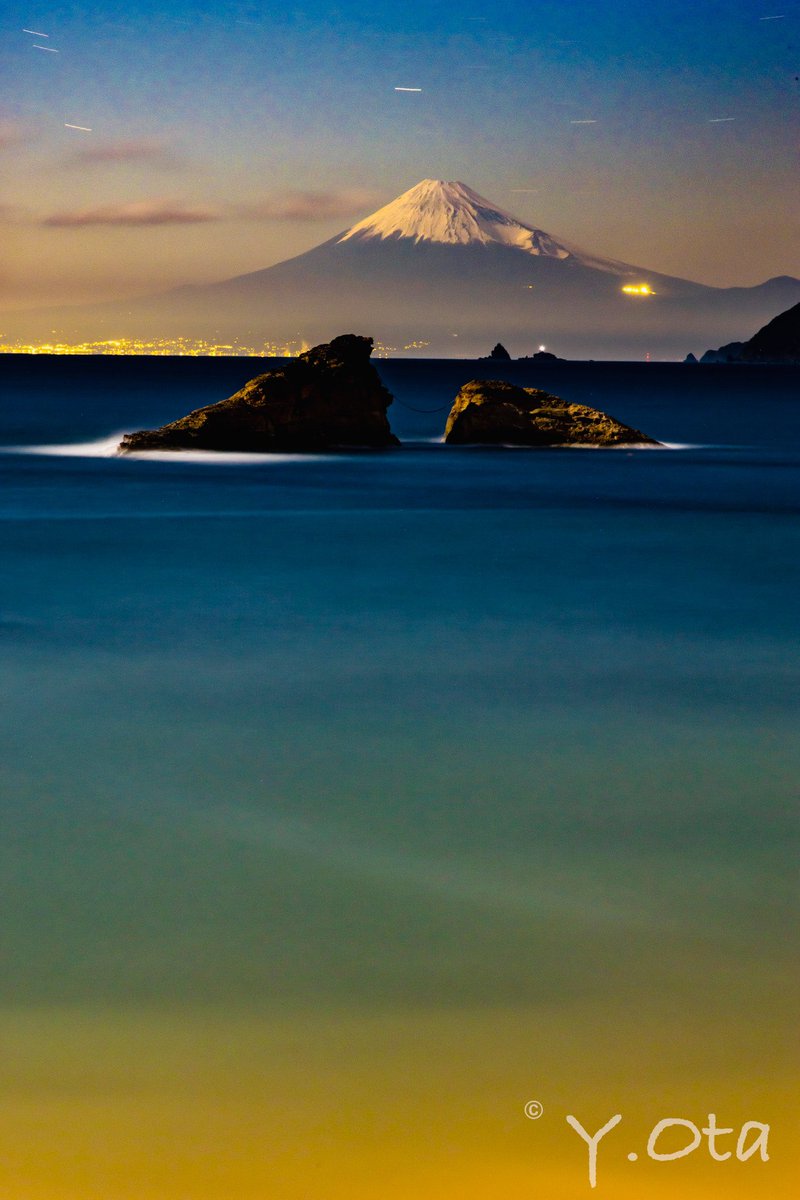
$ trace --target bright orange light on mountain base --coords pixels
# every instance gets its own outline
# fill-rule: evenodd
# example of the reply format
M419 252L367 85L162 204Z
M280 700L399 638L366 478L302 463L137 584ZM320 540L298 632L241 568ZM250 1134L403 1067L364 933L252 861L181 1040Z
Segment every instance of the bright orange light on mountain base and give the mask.
M621 290L625 295L648 296L655 294L649 284L638 284L636 285L624 285Z

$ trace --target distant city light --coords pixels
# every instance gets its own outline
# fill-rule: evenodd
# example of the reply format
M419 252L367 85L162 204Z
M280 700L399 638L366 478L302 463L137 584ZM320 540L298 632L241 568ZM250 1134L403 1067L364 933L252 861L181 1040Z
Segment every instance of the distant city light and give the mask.
M219 343L204 339L186 337L143 339L120 338L76 343L58 340L57 331L53 330L54 340L27 344L16 342L4 342L0 334L0 354L89 355L131 355L197 357L237 357L270 358L295 357L309 349L309 343L303 338L284 342L268 341L257 347L244 344L235 339L233 343ZM396 352L397 348L377 341L372 349L375 358L386 358ZM423 348L431 343L418 339L404 349Z
M621 290L624 293L628 295L647 296L655 294L649 284L640 284L632 285L624 285Z

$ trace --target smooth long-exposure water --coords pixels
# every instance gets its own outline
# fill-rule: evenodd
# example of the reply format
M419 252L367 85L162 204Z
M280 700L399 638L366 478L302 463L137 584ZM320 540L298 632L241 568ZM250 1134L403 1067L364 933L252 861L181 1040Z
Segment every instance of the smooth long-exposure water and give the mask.
M796 897L800 376L796 370L600 364L508 365L501 374L598 406L669 444L665 450L487 450L439 446L447 406L465 379L499 373L492 363L381 362L380 371L398 399L389 416L405 446L389 453L217 460L212 456L114 458L115 435L165 421L230 393L259 369L251 360L7 359L0 427L3 705L0 725L3 1085L0 1089L0 1182L12 1200L418 1200L590 1196L586 1145L564 1119L573 1113L591 1133L623 1114L598 1149L598 1196L788 1200L796 1182ZM718 1146L733 1156L719 1163L706 1147L668 1163L647 1155L647 1135L662 1117L707 1125L709 1112L734 1133ZM736 1157L736 1137L747 1120L770 1125L770 1162ZM685 1127L663 1135L665 1152L692 1140ZM541 1102L541 1119L525 1119L526 1102Z

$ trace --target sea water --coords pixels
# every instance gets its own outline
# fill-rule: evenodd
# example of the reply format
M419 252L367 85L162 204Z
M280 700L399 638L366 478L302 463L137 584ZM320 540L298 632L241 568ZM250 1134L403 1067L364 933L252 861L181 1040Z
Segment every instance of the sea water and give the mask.
M796 876L800 374L794 369L591 364L380 362L400 450L316 456L113 455L118 437L226 396L260 368L250 360L6 359L0 431L2 574L2 967L3 1085L0 1091L0 1182L13 1200L409 1200L590 1196L587 1146L565 1116L594 1134L615 1114L623 1119L598 1145L597 1186L611 1197L782 1199L794 1194L792 1101L796 1012ZM499 374L604 408L667 444L667 449L547 450L448 448L439 443L450 402L465 379ZM707 1128L710 1114L731 1133L717 1162L706 1146L668 1161L648 1155L648 1136L665 1117ZM770 1126L769 1156L736 1157L736 1136L748 1121ZM684 1149L694 1136L685 1124L664 1133L661 1151Z

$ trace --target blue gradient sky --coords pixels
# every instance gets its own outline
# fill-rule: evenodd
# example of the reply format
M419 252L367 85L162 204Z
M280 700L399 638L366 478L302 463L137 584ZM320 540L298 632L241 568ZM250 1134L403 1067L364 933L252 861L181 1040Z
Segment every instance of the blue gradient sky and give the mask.
M491 8L421 0L378 6L347 2L268 10L251 3L44 4L6 4L0 43L3 95L0 103L1 215L8 245L0 301L6 309L44 302L133 294L188 281L215 279L262 267L309 248L427 176L458 178L525 219L599 253L715 284L751 284L778 273L800 274L800 224L797 201L800 139L800 2L641 2L495 3ZM420 94L394 92L397 85L422 87ZM49 33L46 40L21 32L24 27ZM90 126L91 134L67 129L65 123Z

